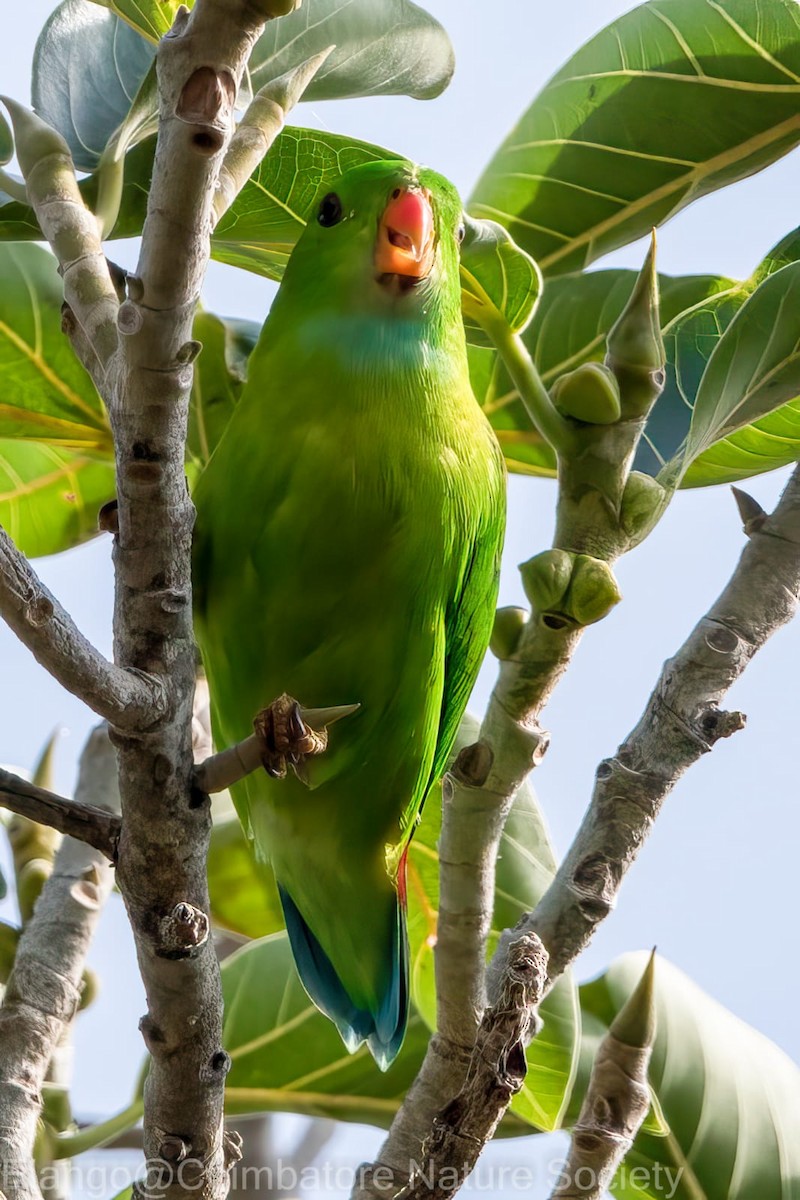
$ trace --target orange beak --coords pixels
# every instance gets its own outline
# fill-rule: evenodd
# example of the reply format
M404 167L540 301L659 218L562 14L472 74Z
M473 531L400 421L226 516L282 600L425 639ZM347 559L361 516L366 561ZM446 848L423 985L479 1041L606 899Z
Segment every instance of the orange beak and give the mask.
M379 275L396 275L418 280L428 275L433 265L434 257L434 219L428 192L423 190L409 190L397 188L389 202L380 221L375 254L375 266Z

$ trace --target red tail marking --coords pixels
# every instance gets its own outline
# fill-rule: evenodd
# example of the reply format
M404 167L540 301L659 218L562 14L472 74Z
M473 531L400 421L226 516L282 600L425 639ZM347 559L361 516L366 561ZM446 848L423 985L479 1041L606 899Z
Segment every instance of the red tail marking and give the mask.
M403 910L407 912L407 861L409 846L407 844L398 863L397 884L398 895Z

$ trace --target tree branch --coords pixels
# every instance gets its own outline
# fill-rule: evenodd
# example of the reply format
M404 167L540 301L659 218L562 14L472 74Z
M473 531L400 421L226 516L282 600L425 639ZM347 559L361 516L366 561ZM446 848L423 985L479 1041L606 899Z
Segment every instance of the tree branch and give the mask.
M82 339L88 340L97 358L99 374L92 370L95 381L100 383L117 351L118 339L116 324L119 302L105 259L96 218L86 207L80 193L70 151L64 138L33 113L9 98L1 97L12 118L18 161L25 178L28 200L33 207L42 232L58 258L64 282L65 300L80 327Z
M41 582L26 559L18 550L6 532L0 526L0 614L41 665L68 690L111 724L121 729L142 730L154 725L166 714L168 701L166 691L159 679L151 675L112 664L82 635L69 615Z
M22 933L0 1012L0 1153L3 1189L9 1200L41 1200L34 1163L34 1146L41 1107L41 1090L51 1059L74 1016L80 1000L85 957L99 914L113 883L113 872L99 851L67 837L56 855L53 873L44 885L33 915ZM115 804L117 790L115 757L104 726L92 732L82 754L75 803L93 808L99 803Z
M800 466L791 477L774 512L753 530L729 583L674 656L665 665L641 719L613 756L599 765L591 803L573 843L550 886L533 913L516 931L504 933L490 968L490 980L500 981L507 947L520 928L538 933L550 952L549 987L583 949L599 923L612 908L625 873L634 860L665 800L682 774L718 741L744 727L744 715L722 711L718 705L764 643L796 614L800 592Z
M120 767L123 820L117 875L132 925L149 1010L140 1025L151 1059L144 1091L143 1147L149 1170L142 1191L164 1198L190 1194L202 1200L224 1197L235 1145L222 1131L224 1080L231 1061L221 1047L222 1010L219 968L207 925L208 900L205 864L210 828L210 804L193 784L192 715L196 657L191 615L191 539L194 514L185 483L184 454L193 360L198 351L191 326L208 260L214 198L223 157L232 133L235 95L247 60L268 16L295 6L288 0L198 0L191 12L179 8L172 30L158 45L159 127L151 188L138 265L118 314L120 351L108 400L117 464L118 533L115 539L115 653L125 666L164 678L169 690L171 719L143 738L114 732Z
M486 1008L477 1031L466 1077L459 1093L435 1116L430 1137L423 1147L423 1162L414 1171L409 1185L401 1194L403 1200L443 1200L457 1192L471 1173L485 1145L492 1137L512 1098L522 1087L526 1073L525 1046L541 1024L537 1011L547 976L547 953L538 938L523 934L512 943L502 989L495 1003Z
M276 79L270 81L255 95L234 131L220 170L219 185L213 204L213 220L215 225L230 207L283 128L287 116L301 99L303 94L334 48L330 46Z
M0 806L84 843L99 851L108 861L115 862L121 824L119 816L104 808L61 797L0 768Z
M578 1119L573 1129L570 1151L550 1200L601 1200L606 1195L616 1170L631 1147L649 1109L648 1067L655 1033L654 979L654 954L638 985L615 1018L597 1050L585 1096Z

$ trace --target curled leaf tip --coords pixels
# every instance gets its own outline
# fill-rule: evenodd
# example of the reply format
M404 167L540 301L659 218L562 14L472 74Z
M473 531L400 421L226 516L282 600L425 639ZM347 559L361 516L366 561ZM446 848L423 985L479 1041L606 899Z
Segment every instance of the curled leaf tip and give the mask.
M490 650L501 662L510 659L517 649L520 637L529 615L525 609L514 606L502 607L496 611L490 642Z
M38 786L49 790L53 790L54 782L53 764L56 746L63 732L62 727L57 726L51 733L40 753L32 772L32 782Z
M278 77L268 81L258 92L256 96L274 101L287 113L302 99L303 94L336 47L332 44L293 67Z
M654 948L639 982L611 1024L610 1032L617 1040L635 1048L647 1048L653 1044L656 1026L655 993L655 948Z
M744 532L749 535L761 528L766 520L768 515L756 499L735 485L731 488L742 523Z
M27 176L40 160L51 154L70 155L69 148L63 136L44 121L30 109L9 97L0 94L0 99L8 111L11 119L18 161L23 174Z

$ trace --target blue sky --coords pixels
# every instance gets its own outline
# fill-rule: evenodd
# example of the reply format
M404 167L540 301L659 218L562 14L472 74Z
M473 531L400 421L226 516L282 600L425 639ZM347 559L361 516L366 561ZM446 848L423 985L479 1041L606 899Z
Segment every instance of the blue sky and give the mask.
M781 632L755 660L729 700L748 714L747 728L700 762L675 790L621 892L618 906L577 965L584 979L623 951L654 945L714 996L797 1058L800 1045L795 1009L797 790L797 672L800 626ZM708 489L679 495L654 535L618 566L624 600L602 626L590 630L545 717L554 741L535 782L558 850L566 848L590 795L594 768L620 742L640 714L661 666L725 584L744 542L728 489ZM579 43L632 5L611 0L562 0L557 6L502 0L492 6L455 0L431 0L427 5L452 33L458 64L454 83L441 99L426 104L397 98L302 107L297 120L382 143L444 172L467 194L488 158L545 80ZM746 276L768 248L796 224L800 156L795 154L762 174L696 204L668 224L659 235L660 269L668 273L704 272ZM119 898L106 913L92 958L105 986L96 1007L79 1021L75 1095L79 1112L107 1113L125 1104L142 1051L135 1026L144 1006ZM54 725L67 729L58 754L57 786L66 792L73 784L76 757L93 718L43 673L7 630L0 628L0 661L6 685L0 694L0 761L29 766ZM111 573L109 540L104 537L70 554L38 563L41 574L92 640L110 654ZM550 544L556 490L549 480L511 480L509 525L501 603L524 602L514 566ZM29 97L29 63L36 34L52 6L45 0L30 0L16 7L13 28L0 43L0 89L24 100ZM212 264L204 294L208 308L261 320L269 303L270 287L257 277ZM780 472L754 480L749 488L767 509L773 504L787 475ZM597 265L639 266L644 248L636 244ZM491 686L494 665L490 662L482 674L471 708L480 713ZM136 247L115 245L113 256L132 268ZM742 965L743 947L757 947L757 964ZM113 1050L114 1072L106 1067Z

